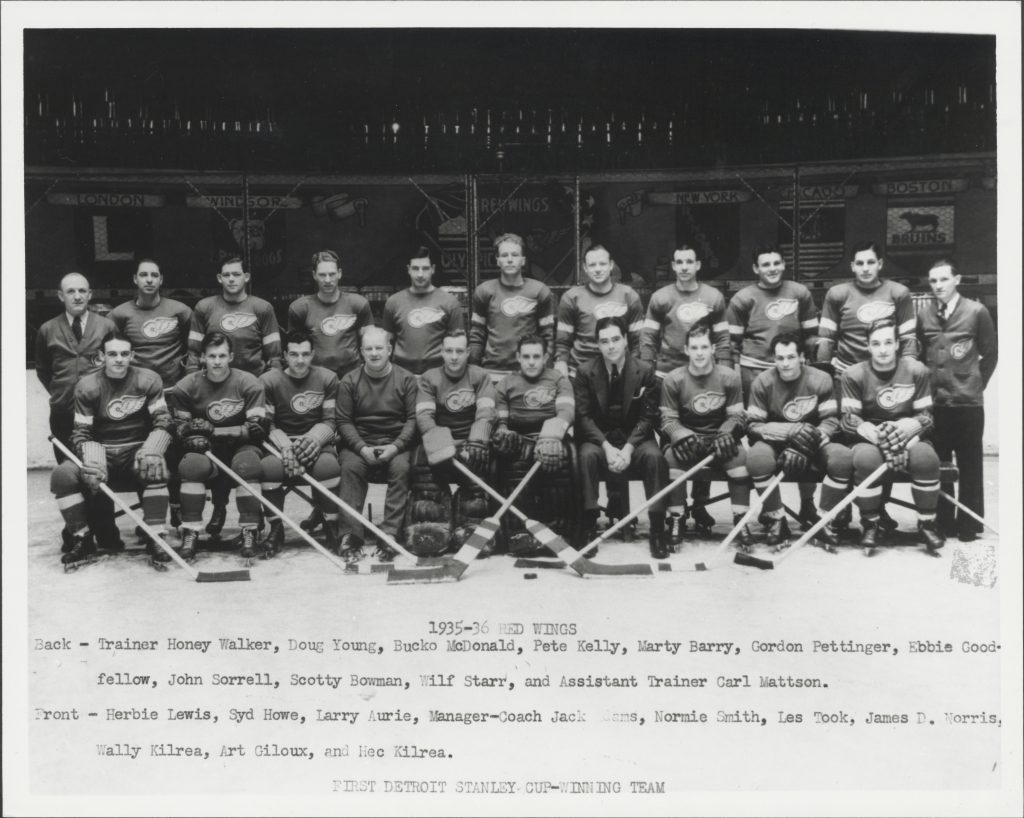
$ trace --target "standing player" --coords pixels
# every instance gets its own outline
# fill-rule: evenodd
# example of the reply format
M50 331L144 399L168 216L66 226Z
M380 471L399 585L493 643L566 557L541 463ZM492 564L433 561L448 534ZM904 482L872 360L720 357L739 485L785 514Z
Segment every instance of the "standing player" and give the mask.
M338 379L329 369L312 365L314 354L311 334L302 330L288 332L284 341L284 369L270 369L259 377L265 394L270 441L281 454L281 458L269 454L262 459L262 489L267 501L283 510L285 482L294 483L306 472L329 489L336 491L340 478L340 466L332 444L335 436L335 414ZM324 522L327 547L337 552L337 506L317 491L313 500ZM272 558L284 543L283 521L275 515L270 517L270 529L264 544L264 555Z
M77 273L70 273L61 278L57 296L65 308L62 314L45 322L38 331L35 343L35 359L37 376L49 394L49 426L52 435L66 446L70 446L74 417L74 391L78 380L102 367L102 343L116 329L109 319L87 309L92 294L87 278ZM103 495L96 495L88 505L92 533L99 533L112 514L112 503ZM109 541L120 541L116 530L111 527L101 533ZM72 547L71 534L66 527L62 532L64 548ZM57 464L64 462L65 456L54 447Z
M654 366L658 377L664 378L670 371L687 363L687 332L699 321L710 327L714 351L713 362L732 369L732 357L724 297L720 291L696 279L702 265L695 248L687 244L681 244L673 252L672 265L677 281L657 290L650 298L640 342L640 359ZM710 493L710 484L704 481L694 483L694 506L691 510L691 518L699 531L709 534L715 522L703 505ZM685 489L672 494L673 507L678 508L685 500ZM684 523L676 511L672 516L681 529ZM678 534L673 540L678 543Z
M497 472L504 477L503 488L507 496L536 460L546 474L536 476L523 492L519 506L529 517L548 524L561 534L570 534L578 499L575 495L571 470L572 461L565 435L575 419L575 403L572 386L567 377L545 366L549 351L543 338L536 335L527 335L519 339L517 354L519 371L509 374L498 383L495 396L496 424L492 436L493 450L505 460ZM507 516L502 520L510 552L521 555L545 550L530 533L522 529L522 523Z
M188 560L194 556L206 498L206 482L218 477L218 471L204 453L210 451L223 461L253 489L259 490L261 475L260 451L258 447L266 437L267 423L264 392L255 375L230 366L233 360L232 341L224 332L208 332L200 343L202 370L188 374L171 390L170 403L176 422L176 434L184 454L177 469L181 479L182 521L183 534L181 555ZM256 529L259 518L259 501L248 491L238 486L236 498L242 535L241 554L248 561L256 555Z
M751 385L758 375L773 368L772 338L781 333L795 333L804 340L801 346L813 360L818 332L818 313L810 292L803 284L785 279L786 266L780 249L775 245L763 245L754 250L752 267L758 283L742 288L729 302L726 314L735 357L738 361L745 402L749 402ZM804 525L813 525L817 520L813 498L816 483L800 483L801 505L799 515Z
M300 297L291 303L288 310L288 330L292 332L300 330L310 333L313 345L313 364L334 372L338 378L359 366L359 341L361 330L374 323L368 300L359 294L343 292L339 287L343 272L338 255L333 250L321 250L312 255L313 278L318 290L315 294Z
M740 377L735 371L715 362L710 329L702 323L690 328L686 335L687 364L670 371L661 384L661 430L669 440L666 456L671 468L687 469L713 452L726 472L734 523L749 509L750 482L746 462L746 451L739 443L746 430ZM741 547L749 547L754 540L746 524L737 536Z
M755 487L763 491L780 465L788 478L800 477L810 465L816 466L825 472L821 497L821 510L826 513L839 502L848 489L853 470L851 449L834 441L839 430L839 411L833 381L825 372L806 366L799 332L783 332L773 338L769 347L775 363L773 368L762 372L752 383L747 410L750 440L754 441L747 454L747 466ZM768 521L767 544L776 546L788 538L789 534L778 487L763 501L764 516ZM832 546L836 543L835 533L826 525L819 537Z
M984 427L984 390L992 376L998 359L997 338L989 312L981 303L964 298L959 293L960 276L951 261L943 259L933 263L929 272L929 281L936 300L923 308L918 315L918 335L923 357L931 371L935 424L933 439L940 460L948 461L955 452L959 475L959 500L980 516L984 516L984 489L982 469L982 442ZM974 541L980 531L979 524L961 511L956 518L957 537L964 542ZM943 535L952 535L955 511L949 503L940 505L938 528ZM942 487L946 493L953 494L954 486Z
M910 291L901 284L879 278L884 262L876 245L871 242L856 244L852 249L850 266L855 280L834 285L826 293L819 325L818 361L832 364L838 376L845 372L851 365L870 359L867 336L869 327L876 321L890 317L895 321L902 358L914 358L917 354L915 313Z
M392 349L388 334L383 328L369 327L364 331L361 344L363 365L342 378L339 385L336 407L336 423L339 439L341 474L340 498L357 510L363 509L369 479L386 480L388 486L381 530L397 539L408 497L409 456L416 430L417 379L413 374L390 361ZM342 516L339 520L339 555L350 560L358 560L362 553L362 526ZM380 542L377 549L378 559L391 560L394 555L387 545Z
M584 267L588 280L587 284L570 288L560 297L557 314L557 336L554 368L567 377L585 363L601 358L595 331L596 321L606 317L622 317L627 328L628 354L636 356L639 350L639 336L644 320L642 304L638 294L630 287L613 281L611 277L613 262L607 249L600 244L589 247L584 256Z
M71 536L70 544L61 558L65 566L84 560L93 549L87 512L88 500L83 488L93 495L98 494L100 482L130 481L141 492L144 520L159 532L164 530L167 508L167 469L164 455L171 440L171 421L159 377L151 371L131 365L133 355L131 342L123 336L111 334L102 346L102 369L82 377L74 391L74 425L70 443L82 462L81 468L67 459L57 466L51 476L51 488ZM95 533L101 547L113 550L124 548L120 538L108 539L110 531L117 532L110 507L104 510L103 527ZM147 550L154 561L164 562L171 558L151 540Z
M145 258L139 261L133 279L137 289L136 298L116 306L109 314L118 331L132 342L133 364L153 371L161 378L163 389L167 392L185 375L185 363L192 310L181 302L161 295L163 277L158 262ZM180 523L180 482L173 473L168 480L171 515L171 526L176 528ZM181 454L176 452L169 457L175 466Z
M517 357L519 340L529 335L539 336L549 352L553 347L555 336L555 308L553 295L548 287L539 281L524 278L523 271L526 261L523 238L515 234L507 233L495 239L494 245L497 264L500 270L499 278L480 283L473 294L470 339L470 361L490 371L495 381L519 369Z
M443 341L442 352L444 364L420 375L416 412L417 426L422 437L439 425L449 429L456 444L456 454L466 466L481 476L487 477L490 463L490 441L495 412L494 387L486 370L468 363L468 336L463 329L449 331ZM433 468L428 464L425 452L419 446L411 469L410 490L412 497L408 519L411 524L436 521L416 510L424 508L416 502L421 498L443 507L449 494L448 483L459 483L454 504L454 528L450 533L451 545L457 548L486 514L488 503L483 491L447 462ZM416 553L421 553L407 529L408 546Z
M394 347L394 363L416 375L441 364L441 344L446 331L464 328L464 318L461 305L456 297L432 284L435 271L429 249L421 246L412 255L407 267L411 283L410 287L394 294L385 302L382 318L382 327L392 336Z
M867 336L870 360L850 367L843 375L841 383L842 429L856 441L853 446L854 481L857 485L885 461L894 470L908 471L912 479L912 491L918 514L918 538L932 554L943 546L945 540L936 532L935 518L939 487L939 459L931 443L921 438L929 436L933 428L930 374L927 368L915 359L900 357L896 322L891 318L884 318L870 325ZM863 529L861 544L867 555L873 554L876 546L879 512L883 489L875 485L856 501L861 513Z
M659 424L659 382L651 367L627 353L626 324L623 318L605 316L597 320L595 333L601 357L581 366L574 382L581 477L583 485L584 539L588 542L593 540L598 516L598 488L602 473L607 474L641 477L648 499L668 483L668 465L653 436ZM649 544L652 557L662 559L666 557L664 499L651 505L649 512L650 531Z
M232 257L225 260L217 277L222 289L222 294L205 298L198 302L193 313L189 336L189 372L196 372L200 367L201 345L207 334L214 331L223 333L231 340L232 367L251 374L257 377L272 366L280 366L281 351L279 326L272 306L268 301L246 293L246 286L252 275L245 271L241 257ZM230 484L221 478L212 485L213 511L206 532L218 536L224 525Z

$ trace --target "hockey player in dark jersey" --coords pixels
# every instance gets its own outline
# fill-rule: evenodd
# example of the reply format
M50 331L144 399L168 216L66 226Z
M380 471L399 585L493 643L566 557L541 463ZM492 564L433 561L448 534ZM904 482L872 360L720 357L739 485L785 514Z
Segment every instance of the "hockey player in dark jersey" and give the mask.
M674 369L687 364L686 333L700 321L709 327L714 348L714 362L729 368L733 366L725 299L719 290L696 280L702 265L695 247L683 242L673 251L672 266L677 281L656 291L649 301L640 343L640 359L655 366L656 374L662 378ZM694 482L694 504L689 513L698 531L709 533L715 522L703 504L709 495L710 485L703 481ZM679 526L672 543L679 543L684 522L678 511L685 503L685 488L672 493L669 519Z
M918 315L918 336L923 359L931 371L935 426L933 438L940 461L949 461L955 453L959 474L959 500L980 516L984 516L984 488L982 470L982 443L984 427L984 390L992 376L998 359L997 336L988 310L979 302L963 298L958 291L960 276L951 261L943 259L932 264L928 279L936 299L922 308ZM955 530L960 540L966 542L975 540L980 529L978 522L961 512L957 516ZM954 533L954 507L942 501L939 506L938 525L940 532L948 537ZM942 487L946 493L953 494L954 486Z
M522 238L515 234L507 233L496 237L494 244L495 254L500 273L498 278L481 283L473 293L470 338L470 361L490 371L495 382L509 373L518 371L517 353L519 340L529 334L542 338L548 351L553 351L555 338L555 301L550 289L538 280L524 278L523 271L526 264L525 245Z
M384 518L380 525L382 531L397 539L408 498L408 482L411 448L415 444L417 380L413 374L390 361L392 349L388 333L381 328L371 327L364 331L361 343L363 365L342 378L339 385L336 407L336 420L341 470L340 498L355 509L363 509L369 479L385 480L388 486L385 501ZM360 559L363 541L362 525L342 516L339 520L340 555L349 560ZM385 543L378 543L377 556L386 561L394 556Z
M918 515L918 538L932 554L944 545L943 538L936 532L935 519L939 487L939 459L932 444L926 440L933 430L930 372L917 360L900 357L896 321L891 318L884 318L870 325L867 336L870 360L850 367L843 375L841 382L842 429L853 439L854 483L859 483L885 461L894 470L908 471L912 480L912 491ZM874 553L878 535L878 520L882 489L875 485L856 501L861 513L863 529L861 544L868 555Z
M806 365L799 332L783 332L773 338L769 346L775 362L774 368L762 372L753 382L747 409L749 438L754 441L747 454L747 466L755 488L763 490L779 466L790 479L800 477L810 465L825 472L821 495L821 510L826 512L834 507L842 498L849 486L853 468L852 453L849 448L835 441L839 435L839 408L834 383L826 373ZM789 532L777 487L763 502L764 516L768 522L767 540L768 545L778 545L788 538ZM831 546L835 544L835 534L826 525L819 537Z
M169 400L176 423L176 435L184 454L178 468L181 485L183 535L181 553L187 560L194 556L205 504L206 482L218 477L217 469L203 453L210 451L223 461L253 489L259 491L261 479L261 453L258 447L266 438L267 420L263 388L253 374L231 367L233 359L231 339L224 333L215 330L203 337L201 345L203 370L185 376L171 391ZM242 535L241 554L248 561L257 555L256 530L259 518L259 502L247 489L240 486L235 491Z
M890 316L896 325L901 358L913 358L917 357L916 326L915 313L910 291L901 284L879 278L885 263L875 243L867 242L853 246L850 265L855 280L835 285L826 293L819 325L818 361L832 364L838 376L851 366L870 358L867 336L868 329L876 321Z
M519 508L530 517L544 523L565 536L572 536L578 499L574 494L572 459L566 435L575 418L575 398L569 378L546 366L549 351L543 337L527 334L519 340L517 354L519 370L506 376L497 385L495 394L496 422L492 436L492 447L501 460L497 471L503 479L504 494L508 495L535 461L540 463L543 474L536 476L520 497ZM506 515L502 522L508 547L512 554L543 553L543 548L518 520Z
M456 444L456 455L469 468L484 477L489 476L490 440L495 414L494 388L487 370L468 363L468 337L465 330L452 330L445 336L442 347L443 365L420 375L415 419L422 437L439 425L449 429ZM430 467L421 445L416 452L411 471L410 485L411 499L406 531L407 546L416 554L439 553L448 546L458 548L473 529L487 514L488 500L481 490L448 462ZM450 526L445 542L430 543L431 533L436 539ZM409 533L409 525L425 528L421 536ZM460 484L453 501L449 493L449 483ZM453 505L453 515L446 512L447 505Z
M429 249L421 246L412 253L407 267L411 283L409 288L394 293L385 304L382 317L382 327L392 335L394 350L394 363L416 375L441 364L441 343L446 332L455 329L463 329L465 325L463 310L457 298L432 284L435 268Z
M259 377L265 394L270 441L281 454L280 458L269 454L262 459L262 491L267 500L279 509L284 509L284 484L297 481L306 472L329 489L336 491L340 480L340 467L334 447L336 403L338 380L333 371L313 365L313 340L309 332L298 330L287 334L284 340L284 369L270 369ZM337 553L337 506L317 492L313 499L324 522L327 546ZM284 542L284 523L278 516L269 516L270 528L264 544L264 556L273 557Z
M167 510L167 468L164 455L171 440L171 420L158 376L150 370L132 366L132 343L124 336L110 335L103 345L101 370L85 376L78 382L74 392L75 409L71 445L83 463L82 468L67 460L57 466L51 476L51 488L71 536L70 545L61 558L65 564L74 564L87 557L93 548L87 511L90 498L97 495L100 483L128 484L140 491L145 521L159 532L164 529ZM119 537L109 539L105 532L116 531L111 508L104 528L96 534L101 548L116 550L124 547ZM170 558L151 541L148 549L153 560L166 561Z
M750 482L746 462L746 452L739 442L747 429L739 373L715 362L710 329L702 322L687 330L686 339L687 364L673 370L663 379L661 389L661 430L668 440L665 452L670 468L687 469L712 453L726 473L734 521L738 520L749 508ZM754 540L746 524L736 538L742 547L749 547Z
M584 270L588 280L585 285L572 287L561 296L558 303L554 368L568 376L585 363L602 358L594 335L596 322L602 317L623 317L627 330L628 354L636 357L639 352L639 334L643 327L644 315L640 297L631 287L612 281L613 262L607 249L600 244L589 247L584 255Z
M758 374L773 369L774 359L770 346L773 337L781 333L795 332L803 341L801 347L814 360L818 329L818 312L810 292L803 284L785 279L786 266L779 246L770 244L757 247L752 256L754 273L758 279L757 283L743 288L730 300L726 313L731 338L734 349L734 359L738 360L745 402L749 402L751 385ZM813 497L816 483L800 483L801 506L799 519L806 525L813 525L817 520Z
M313 364L334 372L339 378L360 365L359 348L360 331L365 327L373 325L374 321L368 301L360 294L343 292L340 288L342 270L338 256L333 250L322 250L312 255L313 278L318 290L315 294L300 297L291 303L288 310L288 331L304 330L311 335L313 344Z
M115 307L109 314L118 331L131 340L135 365L150 369L159 375L165 389L171 389L184 375L192 310L184 304L161 294L163 277L158 263L151 259L142 259L138 263L133 279L137 289L136 297Z
M230 338L233 357L232 368L253 374L257 377L272 366L279 367L281 352L279 327L272 304L245 291L252 274L245 271L242 258L232 257L225 260L217 277L222 289L222 294L205 298L196 303L189 334L189 351L188 372L195 372L200 368L201 344L207 333L218 330ZM213 510L206 532L217 536L223 528L230 484L222 477L212 486Z
M192 310L184 304L160 294L164 278L156 260L145 258L139 261L133 279L137 289L136 297L115 307L108 315L119 331L132 342L134 365L152 370L160 376L165 392L170 390L184 375ZM180 482L173 472L168 481L172 528L180 526ZM174 469L182 454L173 448L168 454L169 465Z

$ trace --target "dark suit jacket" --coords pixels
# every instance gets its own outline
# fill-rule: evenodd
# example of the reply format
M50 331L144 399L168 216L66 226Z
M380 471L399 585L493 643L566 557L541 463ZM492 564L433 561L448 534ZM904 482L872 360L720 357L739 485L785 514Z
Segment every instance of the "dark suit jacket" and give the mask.
M653 432L659 424L660 386L653 367L628 354L623 365L623 422L619 428L625 439L635 448L645 440L653 437ZM574 386L575 391L577 439L602 445L613 428L608 415L608 374L603 357L599 357L579 367Z

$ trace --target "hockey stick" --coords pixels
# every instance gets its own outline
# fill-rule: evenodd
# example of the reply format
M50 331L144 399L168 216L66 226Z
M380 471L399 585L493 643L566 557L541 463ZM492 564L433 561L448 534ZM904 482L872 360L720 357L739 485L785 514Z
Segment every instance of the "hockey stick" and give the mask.
M234 480L241 489L248 492L266 508L280 518L312 547L324 556L334 565L344 572L349 573L348 565L340 561L310 535L294 522L259 492L253 489L239 476L210 451L205 451L205 455L215 466Z
M457 580L473 560L477 557L499 530L501 517L511 508L514 501L523 490L540 467L540 463L535 463L521 480L507 499L503 498L501 507L492 515L482 520L469 535L459 550L452 558L453 562L449 565L438 568L420 569L419 574L447 571L454 572ZM396 570L391 573L388 581L400 583L407 581L406 575L414 572L400 572ZM396 573L399 574L398 579L392 580Z
M770 493L776 489L785 477L785 473L780 471L762 491L755 498L748 509L727 536L714 551L708 560L695 563L694 567L695 571L706 571L709 563L713 563L731 544L745 525L752 519L755 513L759 510Z
M341 499L305 471L302 476L306 483L312 488L330 500L348 515L362 524L377 536L388 546L417 565L422 565L420 559L407 550L370 520ZM435 572L428 576L423 570L414 572L405 572L410 574L415 573L420 579L414 581L432 582L456 581L459 575L452 575L451 579L445 579L441 572ZM263 445L266 451L275 457L281 459L281 453L266 441ZM345 570L349 572L358 571L346 563ZM392 566L386 566L389 575L395 570ZM308 541L312 539L308 532L302 531ZM372 565L370 571L361 573L373 573ZM295 525L288 521L294 530ZM317 544L326 553L330 553ZM300 494L304 499L311 500ZM441 566L442 569L450 566Z
M581 555L585 555L593 548L635 519L641 513L663 497L669 494L699 471L709 465L714 460L715 455L711 454L676 478L639 506L606 530L598 537L580 550Z
M453 465L496 500L509 505L510 510L523 522L530 533L580 576L593 575L649 575L653 573L649 564L609 565L593 562L582 555L562 538L545 525L530 519L518 509L510 504L518 490L507 500L480 477L463 464L456 458L452 458ZM531 469L531 473L539 467L539 463L535 463Z
M772 560L737 551L733 558L735 563L765 570L773 569L802 547L808 542L846 507L867 492L889 467L888 463L882 463L835 506L822 516L820 520L812 526L787 550L780 556Z
M200 572L187 562L165 542L161 534L153 528L124 501L103 482L99 484L100 489L138 525L145 531L148 536L184 570L197 582L216 582L247 581L251 578L248 569L220 572ZM51 435L48 439L72 462L80 468L84 468L81 460L60 441Z
M967 507L952 496L940 489L939 493L941 497L945 499L966 513L991 531L998 536L999 532L995 528L979 515Z

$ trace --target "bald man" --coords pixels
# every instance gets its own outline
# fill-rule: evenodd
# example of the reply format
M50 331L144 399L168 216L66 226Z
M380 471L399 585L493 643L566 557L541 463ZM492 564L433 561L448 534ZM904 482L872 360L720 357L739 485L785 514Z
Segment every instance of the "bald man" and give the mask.
M35 354L37 376L50 395L50 429L52 434L65 445L69 445L74 420L74 388L81 378L101 368L102 345L105 338L115 332L113 321L89 311L88 306L92 295L89 283L85 277L77 273L70 273L61 278L58 297L64 307L63 313L43 324L36 337ZM59 463L65 458L55 451Z

